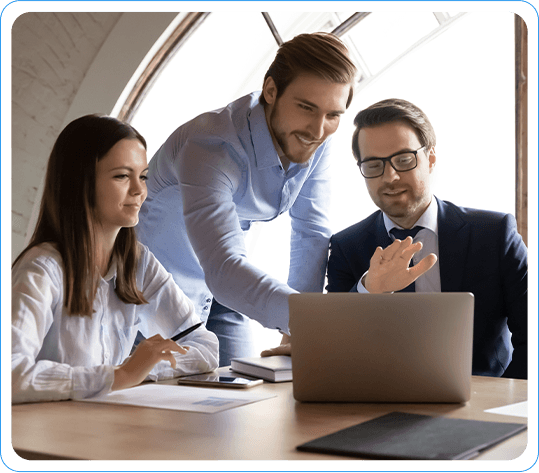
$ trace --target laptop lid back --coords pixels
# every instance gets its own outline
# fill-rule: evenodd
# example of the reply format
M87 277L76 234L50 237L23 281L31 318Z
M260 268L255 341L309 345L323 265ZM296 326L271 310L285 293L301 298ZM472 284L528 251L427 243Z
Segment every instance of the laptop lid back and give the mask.
M464 402L470 399L471 387L474 297L469 293L406 293L382 294L337 293L320 294L305 293L291 295L289 299L292 346L293 389L295 399L300 401L331 402Z

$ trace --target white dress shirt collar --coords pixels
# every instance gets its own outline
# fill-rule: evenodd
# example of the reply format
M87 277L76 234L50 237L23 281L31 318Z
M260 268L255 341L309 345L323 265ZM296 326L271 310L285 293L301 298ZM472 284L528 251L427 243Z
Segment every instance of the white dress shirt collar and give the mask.
M438 235L438 207L436 198L433 195L431 202L425 211L418 220L414 226L421 226L432 231L436 235ZM383 214L384 224L389 235L391 236L390 230L394 228L403 229L395 223L384 213Z
M117 273L117 264L116 259L113 255L108 271L102 279L106 281L107 282L116 277Z

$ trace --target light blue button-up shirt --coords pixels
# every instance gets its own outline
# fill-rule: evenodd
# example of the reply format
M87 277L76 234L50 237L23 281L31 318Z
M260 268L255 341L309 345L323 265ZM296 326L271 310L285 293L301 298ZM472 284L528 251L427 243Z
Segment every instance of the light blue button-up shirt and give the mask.
M177 129L161 147L150 162L147 199L141 210L137 228L139 239L146 244L172 275L177 283L194 303L203 321L207 319L213 296L222 304L256 320L266 327L288 331L288 295L297 292L322 292L330 232L328 217L330 184L328 175L329 159L329 141L324 142L305 165L291 163L287 171L283 169L268 128L263 107L258 100L260 93L256 92L239 99L222 109L203 114ZM288 211L292 221L290 266L288 284L274 279L247 261L244 234L254 221L269 221Z
M61 255L52 244L44 243L29 250L17 263L12 272L12 403L69 399L81 399L103 395L110 392L114 379L114 367L123 363L130 354L138 330L147 338L157 334L168 338L199 322L193 305L147 248L142 245L136 276L137 286L143 293L149 304L134 305L121 301L115 291L116 277L116 264L112 265L107 275L100 280L91 316L68 315L64 305L64 271ZM174 370L168 361L161 361L154 366L148 378L155 380L211 371L218 366L218 342L216 336L201 326L181 340L181 345L191 347L186 354L174 353L177 365Z

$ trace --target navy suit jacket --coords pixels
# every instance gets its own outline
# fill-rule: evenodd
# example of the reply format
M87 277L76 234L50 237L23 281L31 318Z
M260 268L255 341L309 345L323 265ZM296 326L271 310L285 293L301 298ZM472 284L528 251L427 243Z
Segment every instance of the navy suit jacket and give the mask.
M451 203L438 199L439 263L442 292L472 292L475 297L473 358L473 374L527 379L527 249L517 231L515 218L509 214L458 207ZM328 292L349 292L369 267L371 258L377 246L384 248L392 243L384 225L382 211L377 211L362 221L336 234L331 238L328 268Z

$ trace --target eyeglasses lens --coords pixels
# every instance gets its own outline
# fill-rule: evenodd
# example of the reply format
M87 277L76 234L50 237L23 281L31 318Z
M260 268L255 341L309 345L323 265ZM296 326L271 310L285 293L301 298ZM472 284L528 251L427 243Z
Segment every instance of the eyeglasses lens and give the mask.
M367 178L380 176L384 174L385 160L383 159L373 159L362 162L360 166L362 174ZM396 170L401 172L413 169L416 165L416 157L414 153L405 153L396 155L391 158L391 163Z

